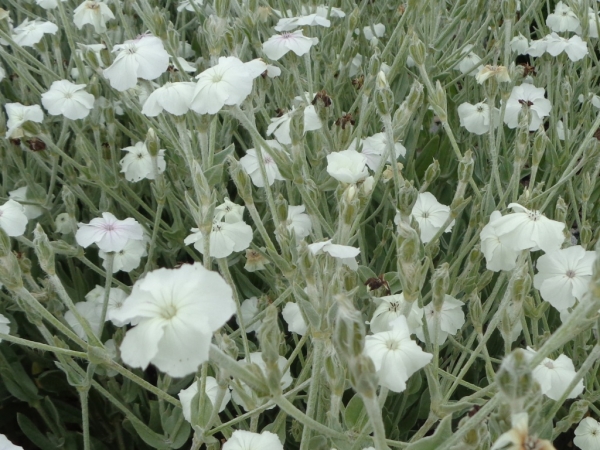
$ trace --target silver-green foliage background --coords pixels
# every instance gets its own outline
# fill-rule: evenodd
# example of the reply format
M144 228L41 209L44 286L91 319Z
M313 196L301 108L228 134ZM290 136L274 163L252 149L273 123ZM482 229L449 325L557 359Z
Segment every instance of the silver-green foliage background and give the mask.
M500 360L512 350L500 334L512 326L503 318L509 300L520 302L523 333L513 347L534 346L546 357L565 352L579 368L587 360L586 391L578 402L554 402L534 392L527 394L531 433L556 440L589 410L599 414L595 317L584 318L566 328L531 285L537 253L528 256L528 272L515 274L487 272L479 247L479 233L493 210L503 210L514 200L568 225L584 247L591 251L597 241L599 145L594 135L600 120L591 102L577 103L577 96L598 92L598 60L592 39L589 56L574 64L563 55L537 57L534 84L545 88L553 107L547 131L521 134L502 125L490 135L476 136L460 127L456 109L463 102L489 101L498 107L524 75L507 43L518 33L538 39L549 33L544 21L554 2L523 0L518 14L513 2L479 0L387 2L334 2L347 13L329 28L313 27L304 32L321 40L306 58L289 54L280 60L281 78L256 78L253 92L240 109L228 107L215 116L143 116L135 93L111 90L92 54L75 55L74 43L106 43L108 48L147 30L162 39L169 54L177 55L182 42L190 42L203 71L220 56L237 55L243 62L262 56L261 45L272 34L277 18L269 7L300 13L301 2L216 0L216 18L207 17L205 8L177 13L175 1L127 0L109 3L117 19L108 23L108 32L97 36L89 27L77 31L71 19L76 2L69 0L50 13L27 1L3 0L15 23L42 16L59 25L60 31L34 47L0 46L0 57L8 75L0 84L1 103L38 104L53 81L66 78L71 68L92 67L88 91L109 101L80 122L47 115L43 123L26 125L34 139L0 140L1 200L14 188L27 185L31 202L45 208L38 221L52 242L54 267L41 267L33 247L31 222L25 237L12 241L12 253L3 257L3 282L21 276L27 293L4 288L0 294L0 310L11 319L13 336L71 350L42 351L4 341L0 347L1 431L26 448L83 448L82 435L89 435L92 448L179 448L202 442L214 448L235 429L272 430L292 449L360 449L374 444L370 434L383 423L389 447L414 449L485 448L510 425L510 415L495 382ZM242 336L233 320L214 340L224 350L203 367L199 374L236 374L234 359L248 350L276 351L290 359L294 383L276 409L259 408L246 414L233 404L216 417L205 400L193 430L183 419L176 394L194 378L172 380L153 369L128 371L97 356L94 350L73 345L33 303L64 323L64 294L77 303L97 284L105 284L105 274L95 250L78 248L72 236L56 234L54 220L62 211L84 223L106 211L138 220L152 237L148 258L136 271L114 275L113 284L127 290L147 271L202 259L193 247L182 245L191 228L211 223L211 208L228 198L247 207L255 234L253 244L270 262L264 271L247 273L241 253L212 265L236 286L238 299L257 296L264 317L269 303L280 308L288 299L303 303L312 329L302 338L287 332L281 318L268 316L270 350L254 335ZM361 344L374 304L363 282L384 273L393 293L404 291L423 304L431 301L431 279L437 268L447 269L447 292L464 302L469 313L463 330L434 353L434 362L410 378L406 392L375 397L370 365L349 365L343 348ZM381 132L385 123L408 150L401 169L386 184L380 177L372 193L347 203L342 186L325 172L327 153L346 149L353 139ZM334 103L316 102L317 111L327 127L302 135L300 113L292 121L291 162L277 161L284 180L267 189L253 187L236 162L246 149L258 146L278 108L289 109L294 96L324 90ZM286 220L286 205L305 204L312 217L320 220L314 237L333 237L360 248L358 273L312 260L277 223ZM392 222L397 209L409 212L419 190L433 193L442 204L451 205L454 229L428 245L411 248ZM167 169L160 179L130 184L120 172L121 148L146 140L150 127L166 152ZM481 85L454 69L467 43L488 63L509 66L512 82ZM381 22L387 27L384 38L370 42L353 30ZM125 330L106 324L103 339L122 340ZM164 73L157 82L189 80L180 70ZM352 59L358 52L365 57L354 79L348 75ZM558 140L555 125L561 118L571 131L566 140ZM323 301L316 302L303 293L307 283L315 285ZM382 64L388 64L387 87L375 84ZM185 148L190 148L202 172L191 170ZM340 325L337 303L348 309L348 323ZM337 120L349 113L355 121L344 126ZM0 37L7 38L7 21L0 22ZM409 51L421 65L407 67ZM533 165L537 165L534 183L529 180ZM112 54L101 52L107 66ZM108 370L121 370L121 375L109 376ZM124 114L115 115L118 100Z

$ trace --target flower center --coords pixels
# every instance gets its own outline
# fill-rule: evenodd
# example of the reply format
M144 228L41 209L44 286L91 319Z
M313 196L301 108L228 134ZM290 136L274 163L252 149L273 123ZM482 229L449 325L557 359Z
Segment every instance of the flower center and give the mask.
M429 216L429 212L423 212L422 214L422 218L427 219Z
M400 303L398 302L391 302L389 305L389 311L392 312L398 312L400 308Z
M482 113L484 110L483 105L482 107L481 105L477 107L477 111L478 113Z
M284 39L289 39L292 35L292 33L286 32L285 32L281 34L281 37Z
M549 362L545 362L544 365L549 369L554 369L554 365L552 361L547 361Z
M394 351L399 349L399 342L395 340L391 339L387 341L385 343L388 349Z
M126 49L126 52L130 54L135 54L137 51L137 47L132 45Z
M265 164L271 164L273 163L273 159L269 156L265 156L263 159Z
M167 320L171 319L177 315L178 310L176 306L172 304L170 304L162 309L161 312L161 317Z
M573 279L571 278L575 278L576 274L574 270L567 270L566 275L567 277Z
M107 231L114 231L115 229L115 228L114 224L112 224L108 223L104 225L104 229Z
M137 153L138 160L139 159L143 159L144 156L143 153L139 152L141 153Z
M529 214L528 215L529 219L535 222L536 221L541 217L541 214L537 211L531 211L527 213Z

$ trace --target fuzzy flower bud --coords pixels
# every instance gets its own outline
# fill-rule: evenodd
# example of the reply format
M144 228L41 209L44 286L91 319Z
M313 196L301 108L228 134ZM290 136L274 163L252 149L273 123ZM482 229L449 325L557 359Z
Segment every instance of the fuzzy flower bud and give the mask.
M482 332L483 316L483 310L480 298L476 293L470 299L468 303L469 316L474 327L477 332L480 333Z
M337 311L333 341L337 352L343 359L349 360L362 354L365 340L365 331L364 320L348 298L343 296L337 296L336 301L337 307Z
M160 143L157 135L153 128L149 128L146 137L145 145L148 150L149 154L153 157L157 157L159 153L160 149Z
M360 395L369 398L375 397L377 388L377 381L376 370L373 361L368 355L360 354L349 363L349 369L350 381L355 391Z
M565 223L568 212L568 206L562 197L559 197L557 201L555 209L554 220L558 221L559 222Z
M414 186L413 181L409 181L405 180L404 185L400 188L398 198L398 207L400 214L402 218L406 218L410 216L418 196L418 190Z
M397 238L398 260L404 263L414 263L419 259L420 249L420 239L415 229L405 222L400 222L397 227L398 234Z
M441 266L436 269L431 281L432 291L432 300L436 311L441 311L445 298L447 292L449 288L449 264L444 262Z
M393 123L394 133L398 134L406 130L418 108L422 105L424 97L423 85L415 80L412 85L408 95L394 114Z
M23 287L23 284L21 276L21 269L19 263L15 255L12 252L3 257L0 257L0 283L4 284L9 290L17 290Z
M446 93L441 84L439 80L437 80L434 93L430 94L429 101L436 115L438 116L442 123L447 122L447 102Z
M533 144L532 163L534 166L538 166L545 152L546 146L548 142L548 138L543 127L540 127L537 131L534 138Z
M228 157L229 166L229 170L231 178L234 182L238 190L238 193L242 198L246 204L252 204L254 203L252 195L252 183L250 178L239 162L231 156Z
M10 238L6 233L3 228L0 227L0 257L6 257L11 251L11 245Z
M513 291L513 300L519 302L523 302L525 298L530 291L531 287L531 278L529 274L524 275L519 277L515 279L512 287Z
M40 224L38 224L34 230L34 238L33 242L36 254L38 258L41 268L49 275L55 275L55 254L53 248L50 243L48 238Z
M416 65L419 66L423 65L425 61L426 49L424 44L418 37L415 33L412 34L409 46L409 52Z
M515 17L516 12L517 8L517 0L503 0L501 6L502 13L503 15L505 20L513 20Z
M426 170L424 178L427 185L431 185L438 177L440 173L440 166L438 160L434 159L432 163L430 164Z
M521 349L515 349L512 353L505 357L496 376L496 381L500 390L507 398L510 402L516 404L521 402L531 389L533 382L532 372L529 368L525 352Z
M269 305L266 311L266 315L262 323L260 330L259 338L262 352L262 358L267 367L267 380L270 391L274 396L281 392L281 372L278 367L280 339L280 332L278 324L278 317L277 308L273 305Z

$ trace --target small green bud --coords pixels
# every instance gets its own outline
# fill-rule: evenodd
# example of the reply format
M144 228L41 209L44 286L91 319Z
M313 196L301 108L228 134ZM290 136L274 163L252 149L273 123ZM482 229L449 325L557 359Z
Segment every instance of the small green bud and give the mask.
M439 163L435 158L431 164L430 164L426 170L424 178L426 186L427 185L431 185L438 177L440 173L440 167Z
M521 165L528 159L529 147L529 114L521 113L515 145L515 163Z
M394 134L396 139L400 139L409 126L415 113L423 104L424 94L423 85L416 80L415 80L408 95L394 114L393 121Z
M149 128L146 137L145 144L147 149L149 153L152 157L157 157L159 153L160 148L160 144L159 139L157 135L153 128Z
M464 183L468 183L472 176L474 164L473 154L471 150L467 150L463 156L459 164L458 174L459 176L459 180Z
M409 51L410 55L415 62L416 66L420 66L424 65L426 53L426 48L424 44L418 37L415 32L414 34L413 32L409 46Z
M582 227L580 231L580 238L581 244L584 248L588 249L587 248L590 243L592 239L593 233L590 224L588 220L586 220L582 225Z
M468 257L468 261L471 266L478 266L483 256L483 255L480 249L479 245L476 245L470 252Z
M470 298L468 304L469 316L474 327L477 332L480 333L482 332L482 326L484 319L483 314L483 310L480 298L477 294L473 294Z
M541 160L544 155L546 147L548 142L548 138L543 127L540 127L537 131L535 135L533 143L532 162L533 166L539 166Z
M23 284L21 276L21 268L16 257L12 252L5 256L0 258L0 282L4 284L11 291L17 290L23 287Z
M304 130L304 109L302 108L295 111L294 112L291 117L290 132L291 139L293 144L298 144L303 142Z
M287 220L288 213L287 202L283 196L282 194L279 194L275 200L275 207L279 221L283 223L285 223Z
M445 298L447 292L449 288L449 264L444 262L441 266L436 269L431 281L432 291L432 300L436 311L441 311Z
M527 273L522 276L517 277L514 282L512 287L513 293L513 300L519 302L523 302L525 298L529 293L531 288L531 276Z
M505 20L513 20L515 17L517 6L516 0L503 0L501 6L502 13Z
M568 213L568 206L561 196L559 197L557 201L555 209L554 220L564 223L566 222L566 218Z
M383 89L377 89L375 92L375 99L378 112L380 116L389 116L394 108L394 97L392 91L388 87Z
M38 223L34 231L34 238L33 242L36 254L38 258L41 268L49 275L55 275L55 254L50 242L41 225Z
M511 402L516 401L521 401L530 392L533 382L533 378L525 353L522 349L515 349L513 352L504 358L496 377L496 382L500 390Z
M571 109L573 94L573 89L570 80L566 76L561 84L561 96L560 96L563 106L567 111Z
M358 8L354 8L354 9L350 14L349 16L348 27L349 30L353 30L357 27L358 23L360 20L360 11Z
M6 233L3 228L0 227L0 257L5 257L11 253L11 243L10 238Z
M415 229L405 222L401 221L397 227L397 233L398 233L396 242L397 246L397 255L399 263L414 263L419 259L421 247L419 237Z
M350 381L354 389L358 394L367 398L374 398L376 394L378 382L377 380L376 371L373 361L368 355L361 354L351 360L348 365Z
M231 0L216 0L215 3L215 8L218 16L222 18L228 18L230 9Z
M337 311L335 323L335 328L333 340L337 353L344 359L349 360L362 354L364 346L365 336L365 330L364 321L360 313L355 309L350 300L346 297L338 294L336 298Z
M21 127L27 134L32 136L36 136L41 134L41 129L40 125L34 122L28 121L26 121Z
M398 196L398 208L402 217L405 218L410 217L413 208L418 196L418 190L415 188L412 179L410 182L405 179L404 184L400 189Z
M262 360L269 366L277 364L279 358L280 332L278 325L277 308L273 305L269 305L266 309L266 315L261 325L259 336L262 352Z
M236 186L238 190L238 194L240 195L246 204L254 204L252 193L252 183L248 175L243 169L240 164L233 156L229 156L228 159L230 176Z
M430 93L429 97L429 101L435 113L443 123L447 122L447 102L446 93L441 84L439 80L437 80L434 93Z
M163 10L157 7L153 10L152 19L154 26L153 34L163 40L167 39L167 23L165 14Z

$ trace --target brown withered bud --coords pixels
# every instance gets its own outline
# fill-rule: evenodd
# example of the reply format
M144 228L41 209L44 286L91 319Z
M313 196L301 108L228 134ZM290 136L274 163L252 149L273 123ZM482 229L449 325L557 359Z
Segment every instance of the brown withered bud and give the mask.
M594 134L594 136L599 142L600 140L600 128L598 128Z
M534 76L537 75L537 72L535 67L530 65L527 63L525 63L519 64L524 68L523 77L530 75Z
M355 121L351 113L349 113L342 116L343 117L337 119L335 123L336 126L341 126L342 129L345 129L345 127L348 123L353 126L355 125Z
M352 80L352 85L358 90L363 87L364 81L364 75L362 75L353 79Z
M9 141L12 145L19 146L21 145L21 140L17 138L9 138Z
M34 151L35 152L42 151L46 149L46 144L40 139L36 138L32 138L28 140L27 139L26 143L30 150Z
M378 289L385 286L386 291L386 295L391 295L391 290L388 282L384 278L384 274L382 274L377 277L372 277L366 280L364 284L368 289L369 291L373 291Z
M276 117L282 117L285 113L286 112L285 110L281 108L277 108L275 112L276 112Z
M172 64L167 67L167 71L171 73L175 73L178 72L178 69Z
M331 102L332 103L331 99L325 90L318 91L311 103L312 105L316 104L318 100L321 100L324 106L327 107L331 106Z

